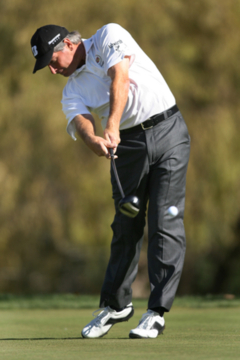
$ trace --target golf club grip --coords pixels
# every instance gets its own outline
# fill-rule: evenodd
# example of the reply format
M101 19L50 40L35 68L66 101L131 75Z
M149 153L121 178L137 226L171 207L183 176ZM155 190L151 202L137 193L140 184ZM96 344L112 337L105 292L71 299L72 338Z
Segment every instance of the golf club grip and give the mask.
M122 197L123 198L125 197L120 181L117 170L114 157L114 153L112 148L109 148L109 150L111 157L112 165L116 181L117 181L118 187Z

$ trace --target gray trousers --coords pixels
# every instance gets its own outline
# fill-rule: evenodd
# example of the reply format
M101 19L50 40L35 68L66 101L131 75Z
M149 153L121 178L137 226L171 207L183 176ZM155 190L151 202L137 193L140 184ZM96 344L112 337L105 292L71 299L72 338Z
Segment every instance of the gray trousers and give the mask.
M111 168L111 179L116 212L112 226L113 234L110 258L101 292L100 307L111 306L118 308L122 308L131 302L132 296L131 286L137 275L139 258L141 249L147 212L148 228L148 269L151 292L147 308L163 307L167 312L171 308L178 286L183 266L186 246L184 226L183 222L184 212L186 175L190 149L190 139L187 128L181 113L177 113L150 129L128 134L121 135L121 142L117 149L116 165L125 195L136 195L140 200L140 213L134 218L130 218L120 213L118 209L118 203L121 198L114 175ZM175 217L170 216L167 211L170 206L176 206L180 213Z

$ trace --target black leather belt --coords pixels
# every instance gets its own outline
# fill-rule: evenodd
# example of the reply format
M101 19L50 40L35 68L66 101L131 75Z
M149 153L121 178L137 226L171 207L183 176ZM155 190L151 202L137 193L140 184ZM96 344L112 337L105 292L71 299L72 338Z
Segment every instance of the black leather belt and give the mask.
M131 133L149 129L153 127L159 123L165 120L166 120L177 112L179 111L179 110L176 104L174 106L167 110L159 114L154 115L142 123L138 125L128 129L120 130L120 135L123 134Z

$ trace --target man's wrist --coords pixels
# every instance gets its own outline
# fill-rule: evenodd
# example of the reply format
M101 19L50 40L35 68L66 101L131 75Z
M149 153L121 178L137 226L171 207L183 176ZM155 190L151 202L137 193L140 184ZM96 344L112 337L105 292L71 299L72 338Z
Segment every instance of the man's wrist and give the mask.
M84 132L85 133L81 133L81 136L82 140L87 144L85 145L90 145L94 143L95 134L91 134Z

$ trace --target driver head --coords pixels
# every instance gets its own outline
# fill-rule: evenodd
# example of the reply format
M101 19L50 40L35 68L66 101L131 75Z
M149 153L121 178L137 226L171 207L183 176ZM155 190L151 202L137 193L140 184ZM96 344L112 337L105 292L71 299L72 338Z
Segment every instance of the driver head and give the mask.
M127 196L120 200L119 204L118 205L120 211L125 215L129 217L134 218L139 212L139 199L135 196Z

